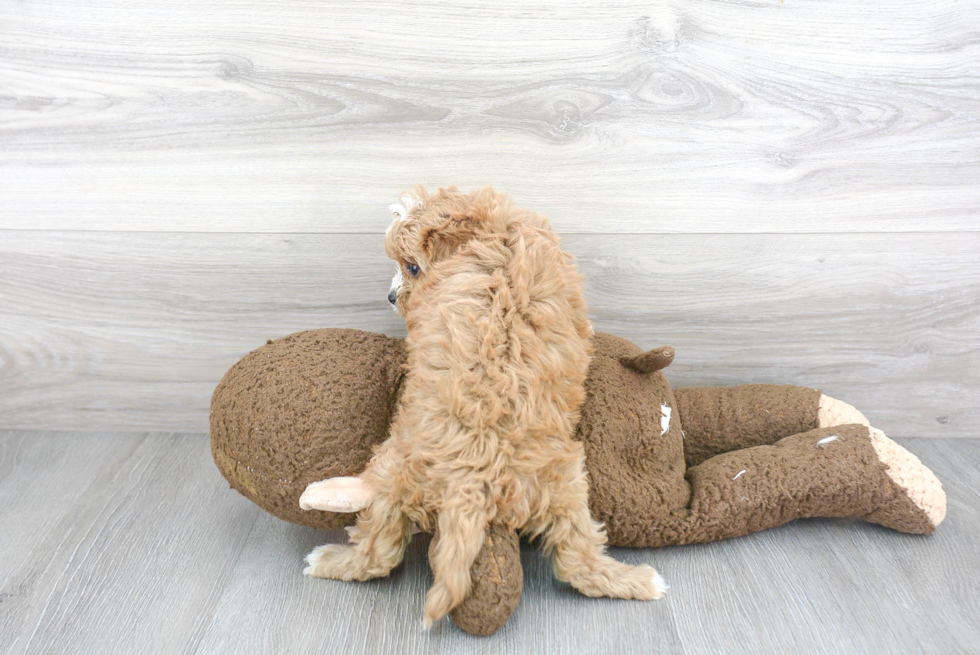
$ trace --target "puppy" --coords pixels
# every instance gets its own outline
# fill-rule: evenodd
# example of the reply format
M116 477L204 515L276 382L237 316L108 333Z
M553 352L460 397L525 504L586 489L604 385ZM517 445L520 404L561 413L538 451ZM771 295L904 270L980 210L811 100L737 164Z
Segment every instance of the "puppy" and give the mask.
M383 577L401 562L415 521L426 532L438 527L440 537L432 558L434 581L425 603L424 622L428 626L445 615L470 593L470 569L483 544L487 525L497 522L530 538L540 537L557 576L588 596L658 599L666 587L652 567L622 565L604 553L605 532L589 515L583 446L572 439L584 396L583 386L590 355L591 330L576 268L543 216L513 206L508 197L489 188L465 194L453 187L430 194L420 187L392 208L395 218L386 235L386 252L399 265L388 299L407 322L408 369L389 437L378 449L359 479L336 478L338 495L368 491L348 546L325 545L309 554L307 575L347 580ZM348 497L339 506L352 508Z

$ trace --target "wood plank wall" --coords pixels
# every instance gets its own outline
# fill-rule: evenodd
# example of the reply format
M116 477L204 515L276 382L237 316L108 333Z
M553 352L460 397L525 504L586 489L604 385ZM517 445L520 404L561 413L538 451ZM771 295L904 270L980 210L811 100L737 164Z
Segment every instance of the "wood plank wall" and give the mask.
M675 385L769 382L811 385L853 403L893 436L976 436L980 413L980 4L973 2L922 0L900 4L827 0L555 2L264 2L0 0L0 428L206 430L209 395L227 367L267 338L314 327L345 326L403 335L404 329L385 302L391 271L381 246L390 201L411 184L495 185L550 216L586 275L587 295L597 329L614 332L648 347L671 343L679 353L669 372Z

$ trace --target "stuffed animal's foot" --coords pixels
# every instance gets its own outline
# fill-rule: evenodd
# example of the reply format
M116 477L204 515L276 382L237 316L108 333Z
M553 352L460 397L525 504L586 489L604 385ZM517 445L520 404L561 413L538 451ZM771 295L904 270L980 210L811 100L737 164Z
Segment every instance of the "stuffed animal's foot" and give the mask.
M362 581L388 575L393 567L366 557L356 547L328 544L314 549L305 559L308 565L304 570L304 574L311 577L334 579L346 581L358 580Z
M821 394L818 406L818 428L852 424L859 424L870 427L868 420L859 410L847 403Z
M593 564L581 568L567 575L568 582L577 590L587 596L645 600L659 599L668 588L662 577L650 566L630 566L603 555Z
M869 428L869 437L880 461L887 466L887 474L897 488L897 492L883 507L864 517L868 521L907 533L929 534L943 521L946 511L946 497L940 482L930 469L924 466L917 457L889 438L880 430Z
M299 500L299 504L302 510L309 510L313 509L332 512L349 513L357 512L367 507L370 502L373 492L369 485L359 477L334 477L308 484Z

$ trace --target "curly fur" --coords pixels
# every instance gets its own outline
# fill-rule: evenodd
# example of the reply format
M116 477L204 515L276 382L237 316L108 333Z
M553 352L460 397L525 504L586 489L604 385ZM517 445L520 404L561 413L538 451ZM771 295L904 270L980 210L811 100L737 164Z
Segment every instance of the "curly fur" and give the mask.
M470 567L482 547L487 526L494 522L541 539L552 556L556 575L587 595L648 599L659 597L663 583L650 567L630 567L604 555L605 534L589 514L582 446L572 438L584 397L583 385L589 361L591 329L576 268L544 216L514 207L508 197L488 187L465 195L453 187L430 194L420 187L392 209L396 217L386 235L386 251L400 266L392 298L407 324L408 371L389 439L378 449L362 477L376 493L351 532L350 547L325 546L310 555L310 575L348 579L365 579L386 574L402 560L413 520L430 532L437 524L441 535L432 558L435 581L428 594L424 618L428 626L466 598L470 588Z

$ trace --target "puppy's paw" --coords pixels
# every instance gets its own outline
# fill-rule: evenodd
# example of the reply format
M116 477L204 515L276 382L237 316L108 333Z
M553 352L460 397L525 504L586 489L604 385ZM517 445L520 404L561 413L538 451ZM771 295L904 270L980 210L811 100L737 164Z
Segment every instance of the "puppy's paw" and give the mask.
M662 597L664 593L669 589L669 587L661 575L656 570L648 566L643 567L650 570L651 578L651 584L653 593L650 599L658 599Z
M334 477L308 484L299 500L299 504L302 510L318 510L345 513L357 512L367 507L373 494L371 487L359 477Z
M645 565L639 566L628 566L626 575L621 578L622 585L614 595L623 598L630 598L640 600L652 600L661 598L668 587L661 575L652 567Z
M569 582L580 592L589 596L644 600L652 600L660 598L668 587L661 576L651 567L646 565L632 566L618 562L603 555L598 564L575 572L569 576Z
M355 567L352 566L352 560L354 555L352 547L332 544L328 544L316 548L306 556L305 561L308 565L303 571L304 575L312 577L344 580L349 581L357 578Z

